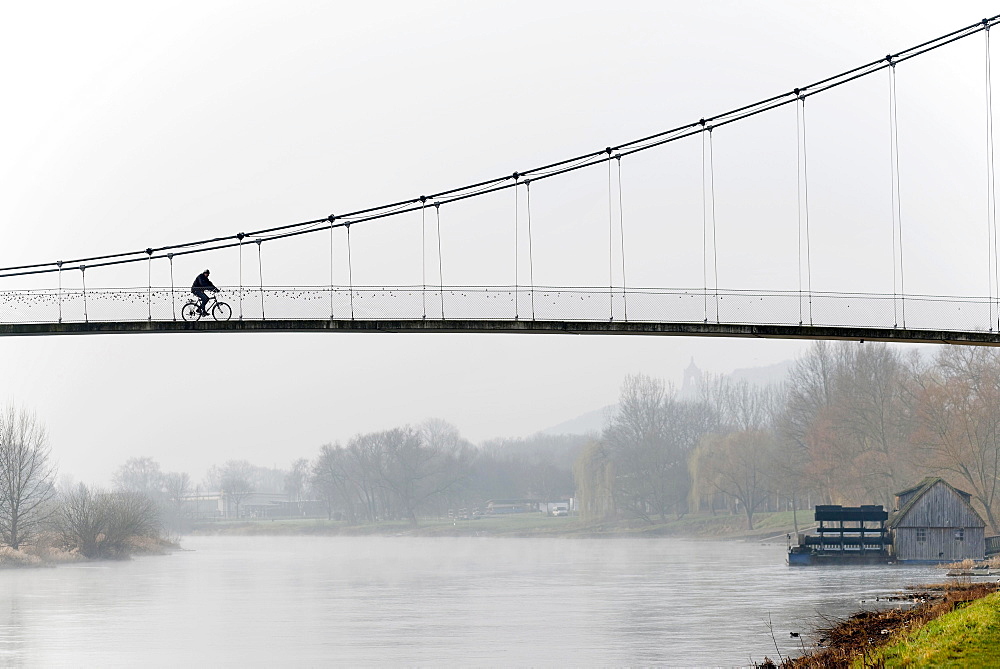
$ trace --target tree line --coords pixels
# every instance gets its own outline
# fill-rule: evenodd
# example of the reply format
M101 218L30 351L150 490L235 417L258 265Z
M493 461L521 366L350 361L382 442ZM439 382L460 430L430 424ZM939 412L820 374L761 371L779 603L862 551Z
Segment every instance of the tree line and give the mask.
M260 467L241 459L213 466L197 485L185 472L165 472L152 457L131 457L115 471L111 488L57 483L44 426L31 411L10 406L0 409L0 542L13 548L45 538L90 557L124 554L134 539L181 531L191 522L184 502L200 492L222 492L234 517L245 515L246 502L255 492L283 493L291 502L321 505L323 515L355 524L400 520L415 523L423 516L442 516L460 509L472 510L492 499L562 500L573 496L584 520L624 519L650 523L695 512L744 514L749 528L760 509L808 508L818 503L894 505L894 494L928 475L940 475L972 494L975 505L996 533L1000 499L1000 352L981 347L940 347L929 356L880 343L814 343L780 382L762 386L720 377L708 378L696 396L681 398L669 383L641 374L625 378L618 403L600 434L496 439L473 446L452 424L439 419L362 434L321 446L314 457L295 460L287 469Z
M572 459L583 443L583 437L552 437L538 436L528 439L492 440L477 448L461 436L457 428L443 420L431 419L416 427L405 427L357 435L344 444L325 444L310 468L312 489L326 504L329 517L341 517L350 523L374 523L381 520L405 520L416 525L419 515L442 516L448 512L479 507L492 499L530 499L555 500L573 495Z
M142 541L158 539L161 530L159 514L152 500L144 495L90 488L82 484L59 490L55 484L55 469L45 427L34 413L24 408L9 404L0 409L0 542L16 551L28 546L78 553L88 558L119 557L129 554Z
M629 376L622 386L618 408L599 438L589 443L574 468L581 513L589 519L634 518L649 521L700 511L735 510L746 515L748 527L753 528L753 514L764 508L804 508L816 504L881 504L892 510L895 493L918 483L924 476L939 475L968 492L996 534L1000 485L1000 352L986 347L940 347L930 357L880 343L815 342L781 382L763 386L710 377L697 397L680 399L670 385L643 375Z

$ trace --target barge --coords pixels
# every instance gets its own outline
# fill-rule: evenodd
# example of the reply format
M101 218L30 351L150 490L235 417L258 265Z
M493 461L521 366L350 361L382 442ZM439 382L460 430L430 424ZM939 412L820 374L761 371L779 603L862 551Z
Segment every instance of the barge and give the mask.
M892 537L886 525L888 514L882 505L864 505L857 507L846 507L838 505L816 505L815 518L818 524L814 534L798 534L796 546L789 545L787 559L788 565L868 565L887 564L895 562L891 551Z

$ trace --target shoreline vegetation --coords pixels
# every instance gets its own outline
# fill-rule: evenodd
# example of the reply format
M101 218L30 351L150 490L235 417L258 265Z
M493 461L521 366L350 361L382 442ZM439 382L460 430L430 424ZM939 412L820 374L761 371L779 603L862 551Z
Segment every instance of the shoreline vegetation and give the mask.
M780 658L778 665L767 657L758 667L781 667L791 669L821 669L837 667L951 666L972 667L994 667L1000 665L1000 583L973 583L960 581L944 584L921 586L892 600L917 603L913 606L860 612L817 631L818 648L808 651L803 643L804 654L795 658Z
M164 555L181 548L179 542L164 538L143 536L134 537L128 541L125 549L114 555L103 555L99 557L87 557L77 548L68 549L63 546L53 537L41 535L33 543L24 545L17 550L8 546L0 547L0 569L35 568L55 567L61 564L94 561L105 561L128 560L134 557L150 555Z
M747 531L745 517L738 515L689 514L679 518L669 518L663 522L621 521L584 522L577 516L552 517L535 512L476 517L471 519L423 518L415 525L404 520L352 525L344 521L314 518L304 519L281 519L221 520L196 523L188 533L199 535L276 535L359 536L488 537L664 537L745 540L785 540L787 534L794 533L793 512L755 513L755 530ZM801 522L811 514L799 512L799 532L813 525L812 521Z

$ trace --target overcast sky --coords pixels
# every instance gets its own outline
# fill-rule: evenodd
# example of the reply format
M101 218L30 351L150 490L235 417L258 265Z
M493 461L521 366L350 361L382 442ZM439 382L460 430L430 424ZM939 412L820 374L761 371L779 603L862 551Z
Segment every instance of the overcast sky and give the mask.
M669 2L239 2L0 3L0 69L4 103L0 108L0 266L162 245L309 219L455 187L614 145L774 95L911 46L997 13L989 2ZM722 373L794 358L808 346L800 342L683 338L478 335L205 334L15 338L0 339L0 396L35 410L47 425L62 474L101 484L130 456L152 455L168 470L185 470L198 480L209 465L234 458L282 467L330 442L433 417L446 418L472 440L526 435L614 402L624 375L641 372L678 383L691 357L706 371ZM983 284L985 260L975 238L956 235L957 219L983 226L983 39L979 36L899 73L901 141L910 177L901 187L908 210L914 292L948 293ZM890 224L873 227L872 212L886 215L888 155L885 139L887 81L882 78L815 109L816 199L817 288L891 292ZM795 117L790 108L784 115L718 138L720 214L729 213L720 283L739 288L786 287L795 267ZM646 214L671 206L701 211L698 146L625 166L635 276L673 286L683 279L668 273L701 255L682 246L702 233L697 225L662 226ZM570 214L555 205L540 208L541 282L588 280L589 250L571 234ZM412 270L414 254L385 240L397 229L388 224L358 249L358 272L378 283ZM501 261L486 226L473 229L452 276ZM309 280L300 256L324 237L275 254L267 269L274 282ZM585 176L563 188L565 199L606 213L606 192L587 192ZM233 255L209 259L217 284L234 284ZM947 247L954 267L976 266L968 272L936 271L936 258ZM200 258L181 268L184 284L202 267ZM676 171L656 173L656 160Z

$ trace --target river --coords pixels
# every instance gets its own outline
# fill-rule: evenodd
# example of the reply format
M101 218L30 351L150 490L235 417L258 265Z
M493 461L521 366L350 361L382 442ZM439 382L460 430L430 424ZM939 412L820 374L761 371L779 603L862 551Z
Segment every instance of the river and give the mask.
M0 570L0 663L4 666L602 666L743 666L768 656L801 652L797 631L807 640L823 616L843 616L870 604L860 603L913 584L944 580L942 572L928 567L787 567L782 544L654 539L567 539L360 537L191 537L182 538L183 551L120 562L74 563L53 568Z

